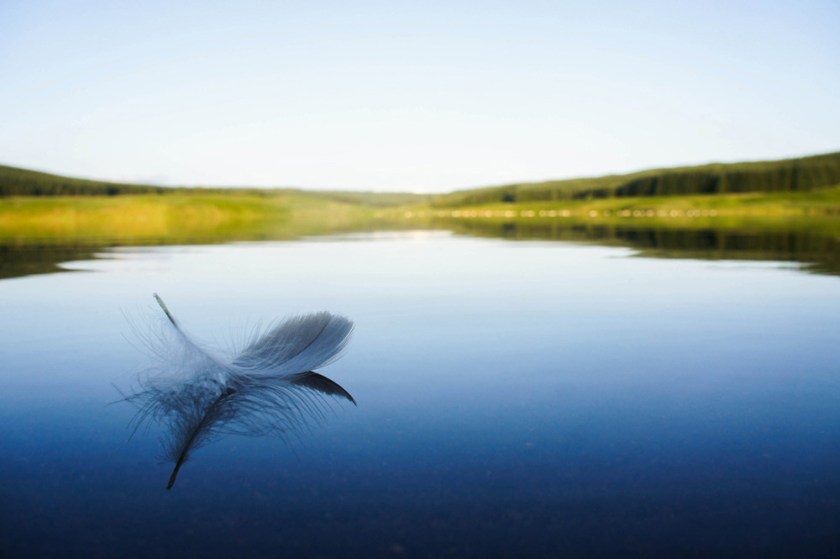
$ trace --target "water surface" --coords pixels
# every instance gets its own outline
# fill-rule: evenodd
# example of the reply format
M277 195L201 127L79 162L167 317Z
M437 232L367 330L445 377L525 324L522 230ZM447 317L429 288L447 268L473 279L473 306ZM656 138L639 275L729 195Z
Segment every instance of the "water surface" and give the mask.
M526 237L518 242L429 231L356 234L278 242L81 249L53 255L66 274L45 267L0 282L0 421L0 550L3 556L438 557L676 556L834 556L840 545L840 377L838 373L840 278L807 273L817 260L751 251L748 260L684 253L676 260L628 243L597 244ZM172 465L160 460L159 429L150 427L129 440L132 406L113 403L150 361L130 324L141 330L158 319L151 292L159 292L192 334L222 349L238 345L255 326L289 314L325 309L352 317L357 330L345 357L322 371L353 394L359 407L336 401L324 421L294 439L227 437L194 453L171 492L164 490Z

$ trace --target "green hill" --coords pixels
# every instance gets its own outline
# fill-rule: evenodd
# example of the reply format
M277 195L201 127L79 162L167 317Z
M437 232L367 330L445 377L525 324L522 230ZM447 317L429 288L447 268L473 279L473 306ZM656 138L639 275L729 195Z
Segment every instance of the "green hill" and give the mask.
M165 187L90 180L74 178L0 165L0 197L15 196L111 196L125 194L163 194L174 190Z
M220 194L270 196L281 194L310 197L316 200L323 200L363 206L379 207L400 206L428 202L429 196L402 192L357 192L301 190L293 188L198 188L155 186L146 184L135 184L74 178L0 165L0 198L14 196L118 196L142 194L192 194L213 195Z
M821 155L774 161L707 165L651 170L622 175L550 181L537 183L521 183L460 191L432 198L432 205L440 207L476 206L486 204L536 202L623 197L681 196L768 192L804 192L840 184L840 152Z
M529 183L518 183L493 187L472 189L434 196L400 193L321 191L304 191L296 189L184 188L124 183L73 178L0 165L0 197L21 196L111 196L146 194L165 195L175 193L225 194L267 196L279 194L291 194L323 200L373 207L389 207L428 203L438 207L453 207L508 203L522 203L640 197L685 196L752 193L797 193L840 185L840 152L821 155L774 161L705 165L640 171L630 174Z

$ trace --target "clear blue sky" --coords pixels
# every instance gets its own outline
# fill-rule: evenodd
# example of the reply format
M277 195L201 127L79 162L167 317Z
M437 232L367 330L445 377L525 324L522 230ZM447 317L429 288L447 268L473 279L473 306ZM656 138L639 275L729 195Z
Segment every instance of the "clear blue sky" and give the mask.
M683 164L785 157L840 150L840 1L617 1L399 2L334 1L220 2L0 1L0 162L84 177L172 184L287 186L314 188L437 191L508 182L600 174Z

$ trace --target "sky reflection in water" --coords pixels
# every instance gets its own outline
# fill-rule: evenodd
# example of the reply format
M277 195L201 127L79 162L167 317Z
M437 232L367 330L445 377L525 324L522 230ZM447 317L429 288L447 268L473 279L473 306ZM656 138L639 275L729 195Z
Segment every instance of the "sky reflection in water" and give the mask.
M831 555L838 543L835 519L840 516L840 382L836 373L840 284L836 277L809 275L778 263L634 258L628 249L539 241L515 243L419 232L290 242L113 250L107 259L71 264L82 272L27 277L0 281L0 369L5 389L0 392L0 549L7 555L157 556L189 553L206 556L530 556L699 553ZM196 336L228 348L259 322L294 313L326 309L353 318L357 333L344 359L322 371L354 395L360 407L336 406L325 421L291 444L271 438L227 437L197 451L171 495L161 486L171 466L157 459L159 429L142 430L128 442L131 406L109 405L149 361L136 347L126 316L141 324L154 312L151 292L161 292Z

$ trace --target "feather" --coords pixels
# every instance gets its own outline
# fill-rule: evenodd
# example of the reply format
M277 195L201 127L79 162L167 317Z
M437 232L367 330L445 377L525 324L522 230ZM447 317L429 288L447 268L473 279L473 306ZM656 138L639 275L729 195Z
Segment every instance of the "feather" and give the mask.
M290 376L290 381L294 384L315 390L324 394L342 397L356 405L355 398L342 387L330 379L313 371Z
M140 378L140 388L124 398L139 408L132 422L134 430L149 420L165 425L164 455L175 464L166 489L172 488L182 467L193 451L224 435L235 434L252 436L271 435L287 437L299 432L322 417L326 408L325 395L342 398L356 404L352 395L335 382L314 371L338 358L348 341L353 328L352 322L343 317L324 312L298 316L286 320L256 339L230 361L217 357L193 341L183 330L161 298L153 294L168 320L167 328L157 338L157 354L162 361Z

